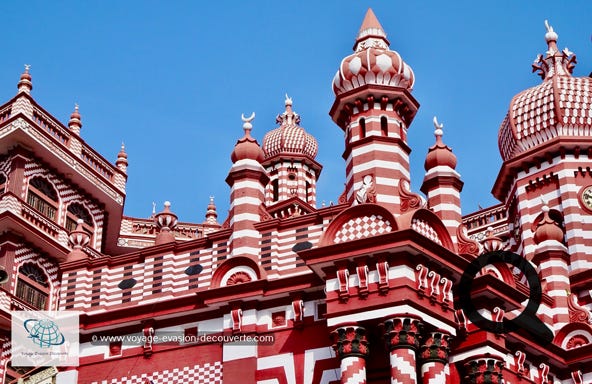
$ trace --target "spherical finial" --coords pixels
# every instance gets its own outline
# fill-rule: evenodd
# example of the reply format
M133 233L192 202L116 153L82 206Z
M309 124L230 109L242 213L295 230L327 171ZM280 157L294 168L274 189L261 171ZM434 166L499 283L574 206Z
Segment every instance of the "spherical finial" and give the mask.
M165 207L168 208L172 205L171 204L170 201L165 201L164 204Z
M83 224L84 221L82 219L78 219L77 222L77 224Z
M29 64L25 64L24 67L24 72L21 74L19 83L17 85L19 92L24 92L29 94L32 89L32 78L29 72L31 66Z
M547 213L548 213L550 209L547 205L543 205L541 209L542 212Z

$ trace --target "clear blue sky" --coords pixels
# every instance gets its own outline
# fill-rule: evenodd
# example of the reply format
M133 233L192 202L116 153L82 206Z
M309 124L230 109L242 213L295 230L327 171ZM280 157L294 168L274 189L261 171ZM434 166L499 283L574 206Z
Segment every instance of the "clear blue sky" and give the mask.
M65 124L77 101L83 120L82 137L108 159L114 162L122 139L126 144L130 163L125 215L149 217L154 200L161 210L163 200L170 200L181 221L203 221L209 195L215 195L221 222L225 218L229 203L229 188L224 181L231 164L229 156L236 141L242 134L240 115L256 111L253 134L261 143L264 133L275 128L275 115L283 111L284 92L294 98L294 108L302 117L302 127L317 137L320 147L317 159L324 167L318 186L318 201L337 201L345 178L342 131L327 116L334 98L330 82L342 58L349 54L367 7L372 7L391 41L391 49L398 51L415 72L416 82L413 94L422 106L409 131L413 187L417 192L424 176L423 164L427 148L433 144L433 114L444 124L444 141L454 149L465 187L462 193L463 214L495 203L490 192L501 163L497 145L497 132L513 94L541 82L529 67L537 54L546 52L544 20L548 19L559 35L559 47L572 49L579 59L574 74L582 77L592 72L592 1L380 1L331 1L54 1L1 1L3 39L0 66L0 99L5 102L16 93L16 84L25 63L32 65L33 95L39 103Z

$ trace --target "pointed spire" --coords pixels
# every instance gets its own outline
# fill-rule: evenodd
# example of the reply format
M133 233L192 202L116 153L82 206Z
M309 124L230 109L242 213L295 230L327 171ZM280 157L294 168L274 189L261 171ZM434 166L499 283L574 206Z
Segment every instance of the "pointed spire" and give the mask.
M76 102L75 104L75 108L73 113L71 114L70 119L68 125L71 131L76 134L79 135L81 130L82 125L81 120L81 116L79 112L79 106Z
M128 156L125 150L125 147L124 142L122 142L120 151L119 152L117 156L116 164L117 168L125 172L127 171L128 162L127 157L128 159Z
M353 49L357 52L364 49L371 48L388 49L390 44L384 31L380 23L371 8L369 8L362 23L356 39L356 42Z
M33 87L32 84L32 78L29 72L30 68L30 64L25 64L24 67L24 71L21 75L20 80L17 86L18 88L18 93L23 92L27 94L29 94Z
M210 200L209 203L207 207L207 211L205 216L206 218L205 224L209 224L216 225L218 224L217 219L217 212L216 207L214 201L214 196L210 196Z
M576 56L567 48L565 48L560 52L557 46L558 35L554 30L547 20L545 20L546 33L545 38L548 48L548 49L544 55L539 54L535 59L532 65L533 72L538 71L539 76L544 80L549 79L556 75L561 76L571 76L576 62Z

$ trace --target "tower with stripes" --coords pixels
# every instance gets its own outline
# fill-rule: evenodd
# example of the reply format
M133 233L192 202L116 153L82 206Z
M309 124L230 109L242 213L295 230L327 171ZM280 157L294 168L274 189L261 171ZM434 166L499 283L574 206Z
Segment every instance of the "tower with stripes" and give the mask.
M394 213L399 211L401 202L399 189L401 180L410 180L409 163L410 148L407 143L407 133L419 106L417 102L411 94L415 79L412 69L406 64L398 53L389 49L390 44L385 32L371 9L369 9L360 28L353 48L354 53L342 60L333 81L333 90L336 96L330 114L334 122L344 131L345 149L343 156L346 163L345 198L350 204L371 202L381 204Z

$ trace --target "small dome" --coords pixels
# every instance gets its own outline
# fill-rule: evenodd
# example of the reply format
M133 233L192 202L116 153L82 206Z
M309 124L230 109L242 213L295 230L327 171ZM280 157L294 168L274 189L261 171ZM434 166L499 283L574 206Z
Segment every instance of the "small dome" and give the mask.
M301 154L309 157L313 159L316 157L318 150L318 144L315 138L298 125L300 122L300 116L292 110L292 99L286 95L285 105L286 111L276 117L276 122L280 124L280 127L268 132L263 139L263 150L266 160L280 154Z
M234 163L240 160L250 159L258 161L260 163L263 161L264 157L263 151L256 140L250 134L252 127L251 121L255 118L254 112L251 117L247 118L243 117L243 127L245 134L242 138L238 140L231 154L231 161Z
M447 166L455 170L457 163L457 158L453 153L451 148L444 144L442 140L443 130L442 132L443 124L438 124L436 116L434 118L434 124L436 128L434 134L436 138L436 142L433 146L429 148L428 153L425 160L424 167L426 171L439 166Z
M543 215L543 219L539 222L534 235L534 240L537 245L545 241L552 240L562 243L564 238L564 234L562 229L549 215L549 207L545 205L542 207Z
M547 32L545 36L548 46L548 50L545 57L539 54L533 65L533 71L537 71L543 80L541 84L523 91L515 96L511 101L508 113L501 125L498 136L499 150L504 161L508 160L545 142L556 137L579 137L583 136L590 137L589 132L592 127L592 77L572 77L572 73L576 60L575 55L567 49L559 51L557 47L557 35L547 23Z
M343 59L333 81L334 94L338 95L367 84L383 85L399 87L411 90L414 84L414 74L410 66L405 63L397 52L389 50L390 44L382 27L371 9L368 10L357 37L353 54Z

